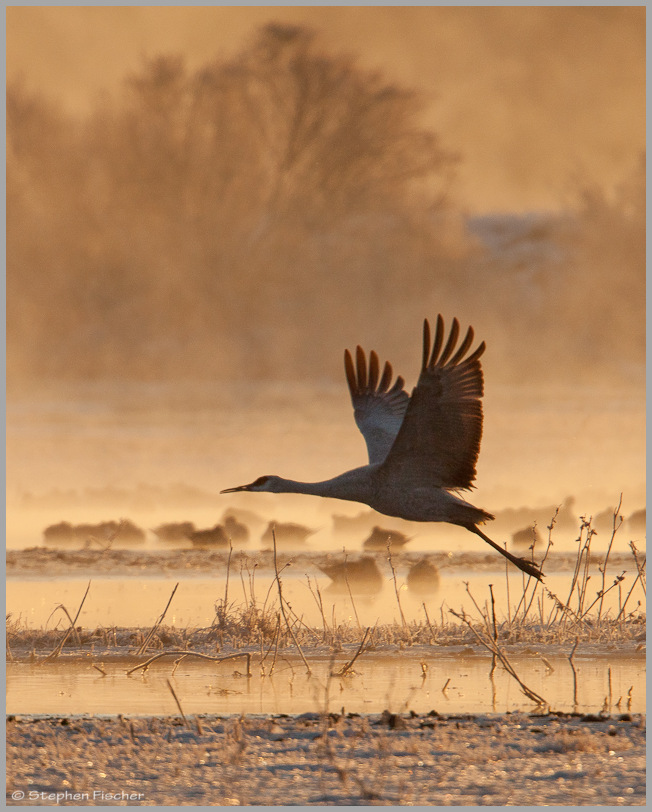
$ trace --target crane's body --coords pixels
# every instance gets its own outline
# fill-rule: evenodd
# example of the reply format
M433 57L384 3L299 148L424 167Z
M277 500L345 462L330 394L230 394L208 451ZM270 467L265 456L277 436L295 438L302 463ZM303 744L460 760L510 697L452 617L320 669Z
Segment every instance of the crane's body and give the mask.
M439 488L420 487L405 493L398 493L389 478L385 475L380 464L371 464L347 471L329 480L313 482L302 482L271 475L260 479L266 479L260 490L276 493L297 493L364 503L381 514L411 521L432 522L449 522L453 514L463 523L477 523L492 519L492 515L472 505L449 491Z
M370 352L368 367L364 351L357 347L355 364L349 351L345 351L345 369L354 409L354 417L367 445L369 463L324 481L308 483L274 476L263 476L249 484L225 490L221 493L240 491L304 494L360 502L385 515L421 522L447 522L461 526L476 534L523 571L539 580L543 575L533 562L514 556L487 537L477 525L494 518L490 513L463 500L454 492L473 487L482 431L483 376L479 360L485 349L484 341L468 356L468 351L473 341L473 331L470 327L458 348L459 324L455 318L445 344L443 318L438 316L433 343L428 321L424 321L423 362L419 380L410 397L404 389L404 379L399 376L390 388L393 376L391 365L386 362L381 376L376 352Z

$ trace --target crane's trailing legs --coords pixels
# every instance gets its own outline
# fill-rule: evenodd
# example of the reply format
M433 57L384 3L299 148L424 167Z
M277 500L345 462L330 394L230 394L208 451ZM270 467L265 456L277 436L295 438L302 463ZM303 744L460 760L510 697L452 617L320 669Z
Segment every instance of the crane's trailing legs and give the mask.
M480 537L492 547L508 559L513 564L525 573L535 578L541 582L543 574L539 568L532 562L520 557L514 556L485 535L475 524L467 524L463 527L476 534Z

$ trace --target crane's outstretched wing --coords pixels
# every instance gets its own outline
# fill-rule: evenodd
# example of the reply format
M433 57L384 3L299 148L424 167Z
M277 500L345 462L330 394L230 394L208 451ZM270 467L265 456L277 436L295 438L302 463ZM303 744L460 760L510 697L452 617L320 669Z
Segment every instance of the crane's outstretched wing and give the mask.
M485 349L484 341L465 359L474 337L473 328L469 328L460 346L456 349L460 323L454 318L448 339L444 345L444 319L438 315L434 341L431 346L430 324L424 321L424 344L422 370L417 385L413 391L400 429L382 467L383 473L406 488L425 486L469 489L475 477L482 432L482 415L483 376L479 359Z
M349 351L345 350L345 370L354 410L355 421L366 442L370 463L381 463L385 459L397 436L409 401L409 395L403 390L404 380L400 375L390 389L393 374L391 365L386 361L381 377L377 353L370 352L368 372L364 350L358 345L356 352L356 367Z

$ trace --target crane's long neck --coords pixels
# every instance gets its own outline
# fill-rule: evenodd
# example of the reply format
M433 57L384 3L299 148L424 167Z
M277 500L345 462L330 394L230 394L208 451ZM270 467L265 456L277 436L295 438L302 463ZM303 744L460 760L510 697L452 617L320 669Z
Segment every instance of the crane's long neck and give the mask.
M302 482L279 477L275 477L274 492L285 493L298 493L368 503L372 495L372 474L374 466L365 466L344 473L332 479L318 482Z

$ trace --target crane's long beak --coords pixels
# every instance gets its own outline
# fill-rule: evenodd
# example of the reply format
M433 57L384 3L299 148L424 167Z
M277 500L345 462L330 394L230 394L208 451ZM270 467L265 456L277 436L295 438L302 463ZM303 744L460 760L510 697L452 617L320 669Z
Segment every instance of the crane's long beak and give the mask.
M246 491L250 490L250 485L243 485L241 486L225 489L219 492L222 494L242 491Z

